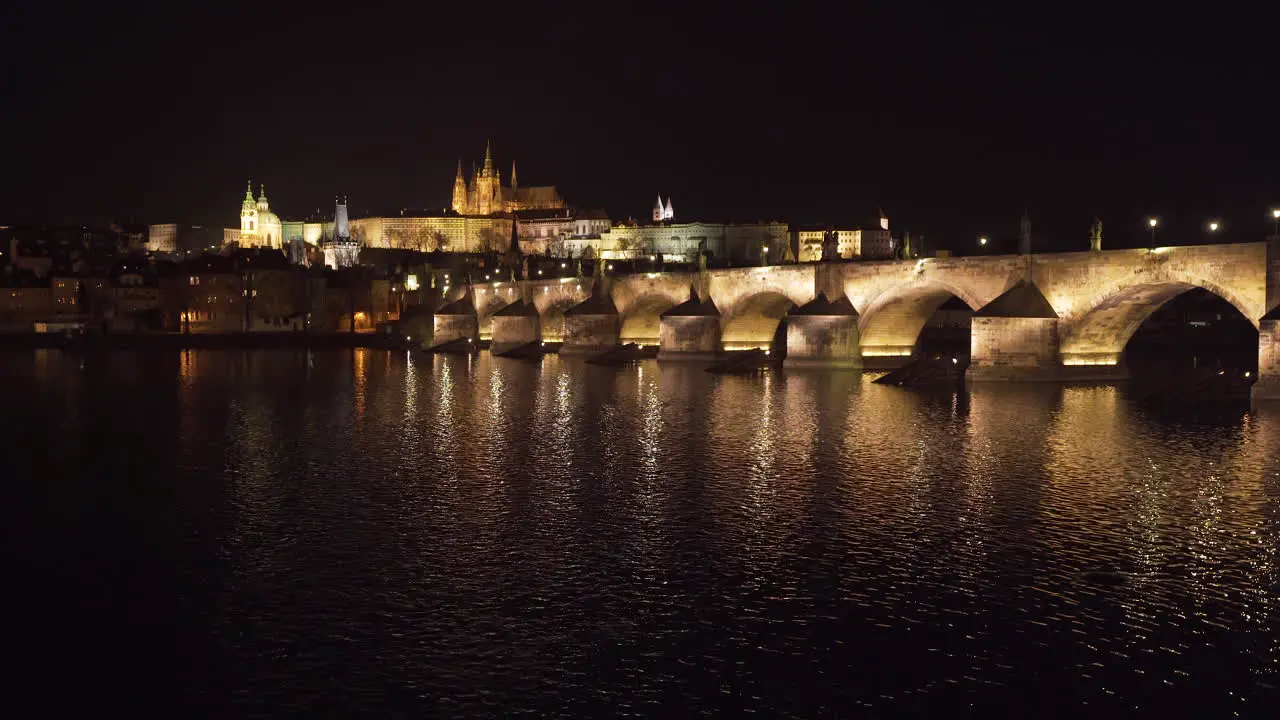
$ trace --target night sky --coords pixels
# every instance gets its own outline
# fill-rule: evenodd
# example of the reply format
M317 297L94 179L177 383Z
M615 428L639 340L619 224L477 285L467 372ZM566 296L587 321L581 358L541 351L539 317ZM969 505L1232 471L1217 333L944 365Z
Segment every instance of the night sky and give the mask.
M1011 242L1024 208L1044 248L1084 249L1092 216L1102 216L1108 246L1146 245L1145 215L1159 214L1164 244L1201 242L1208 217L1222 217L1231 240L1258 240L1271 229L1270 208L1280 202L1280 131L1277 110L1280 31L1264 11L1231 13L1218 4L1164 4L1142 12L1074 2L1053 13L1043 4L941 7L905 2L872 11L859 2L811 10L758 10L745 3L716 4L716 11L655 3L587 6L530 15L481 1L469 17L420 2L414 10L377 14L358 2L337 13L312 2L289 12L260 4L132 8L114 4L74 12L43 4L7 26L0 80L0 222L177 222L234 226L246 179L266 183L273 209L288 220L331 209L334 193L348 194L355 215L447 206L456 162L479 162L489 137L505 182L514 158L522 185L555 184L573 205L605 208L614 219L646 218L657 194L673 197L678 219L868 223L882 206L897 228L925 234L927 244L968 251L980 233Z

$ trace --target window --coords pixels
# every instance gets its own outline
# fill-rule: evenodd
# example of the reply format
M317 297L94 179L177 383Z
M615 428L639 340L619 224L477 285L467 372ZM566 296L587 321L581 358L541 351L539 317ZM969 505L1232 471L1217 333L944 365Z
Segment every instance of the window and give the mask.
M197 276L189 276L189 286L196 286L200 285L200 278Z

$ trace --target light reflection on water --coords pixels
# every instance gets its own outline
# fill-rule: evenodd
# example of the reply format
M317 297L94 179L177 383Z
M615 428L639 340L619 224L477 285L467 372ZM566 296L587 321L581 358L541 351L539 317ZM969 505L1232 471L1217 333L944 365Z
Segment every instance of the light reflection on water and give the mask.
M123 560L131 570L99 579L115 601L173 616L154 641L163 649L171 634L196 639L180 672L184 700L220 706L229 714L356 711L398 705L425 715L597 715L758 710L773 716L927 712L946 707L1057 714L1138 709L1248 715L1274 700L1279 657L1276 558L1280 494L1280 408L1178 417L1134 404L1117 387L981 386L970 392L931 394L873 385L867 375L819 372L717 378L696 367L650 363L618 370L551 356L539 362L360 351L111 355L13 354L3 357L7 421L31 429L31 452L47 454L58 491L33 495L7 528L9 546L34 548L31 564L58 563L71 578Z

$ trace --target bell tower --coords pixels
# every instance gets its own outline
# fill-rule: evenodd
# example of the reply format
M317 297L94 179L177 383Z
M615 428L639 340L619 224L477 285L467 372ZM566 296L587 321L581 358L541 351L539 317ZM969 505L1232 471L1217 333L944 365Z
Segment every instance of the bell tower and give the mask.
M240 215L240 228L242 236L247 235L255 235L257 231L258 221L258 204L253 197L250 180L247 185Z

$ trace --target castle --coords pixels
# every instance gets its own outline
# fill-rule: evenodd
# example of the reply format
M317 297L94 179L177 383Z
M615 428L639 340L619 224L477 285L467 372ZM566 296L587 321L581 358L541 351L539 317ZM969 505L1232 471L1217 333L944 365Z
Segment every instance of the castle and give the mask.
M487 142L483 164L479 171L473 170L470 182L465 182L461 160L458 164L453 190L451 208L461 215L487 216L502 213L511 213L530 210L564 209L567 205L553 186L518 187L515 163L512 164L510 187L503 187L500 172L494 169L490 146Z

